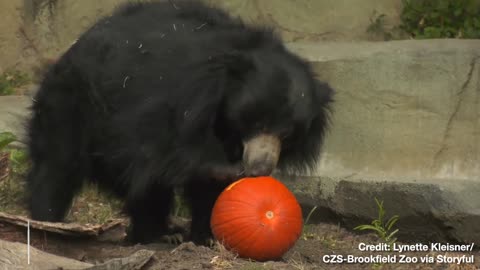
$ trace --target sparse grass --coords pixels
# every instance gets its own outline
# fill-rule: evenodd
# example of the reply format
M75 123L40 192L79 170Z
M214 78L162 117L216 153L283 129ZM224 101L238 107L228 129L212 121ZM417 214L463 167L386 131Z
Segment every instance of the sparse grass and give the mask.
M31 80L29 76L27 74L17 70L9 70L0 75L0 96L5 95L11 95L15 93L15 89L24 85L28 84Z
M191 212L188 204L182 192L178 190L175 191L173 210L173 216L185 218L190 218L191 216Z
M213 248L219 255L213 257L210 263L214 269L235 269L234 264L235 264L235 260L237 257L237 255L227 250L219 241L215 241Z
M16 174L19 176L24 176L27 172L29 165L29 161L26 149L11 147L11 143L16 142L17 138L13 133L9 132L0 132L0 153L8 153L7 174L11 172ZM0 176L2 175L2 171L0 171ZM3 168L0 165L0 170Z
M109 194L100 191L97 185L93 184L86 184L83 188L79 195L75 197L72 208L67 216L68 221L84 224L102 224L119 216L122 208L122 204L120 200Z
M213 269L231 269L233 268L233 264L231 260L227 260L218 255L216 256L215 256L211 259L210 264L212 265Z
M304 259L300 253L296 252L295 251L296 255L295 253L297 259L292 258L288 260L288 264L292 266L294 268L300 270L308 269L305 262L304 263Z
M242 270L270 270L274 268L264 265L259 265L258 263L250 262L245 264L239 268L237 269Z
M221 257L226 258L232 260L236 258L237 258L238 255L226 249L224 245L220 242L217 239L214 244L213 249L220 254Z
M383 201L379 201L376 197L375 200L378 210L378 218L373 220L370 224L366 224L360 225L354 228L356 230L369 230L374 231L381 240L390 245L396 242L397 238L396 239L395 235L400 229L394 229L393 227L400 217L397 215L392 216L388 221L385 221L386 212L383 205Z
M317 208L317 206L314 206L310 211L305 220L304 224L301 238L305 240L314 239L318 238L317 237L317 235L313 232L309 223L311 217Z
M301 237L304 240L311 240L318 241L326 248L331 249L329 250L335 249L335 248L337 244L337 239L332 235L325 235L321 236L314 230L315 226L309 223L312 215L316 210L318 206L314 206L310 211L305 220L303 229Z
M7 178L0 182L0 212L4 212L17 215L25 215L27 214L25 202L25 183L22 177L12 172Z
M18 150L13 150L8 148L11 143L16 141L17 137L13 133L7 132L0 132L0 154L7 153L7 158L3 159L3 167L0 167L0 176L7 176L0 180L0 211L16 214L25 214L24 200L25 198L24 191L24 183L20 174L19 174L23 169L22 151ZM11 171L11 167L13 167Z
M321 242L324 247L330 250L332 250L336 248L337 246L337 238L332 235L327 235L329 236L318 237L317 239Z

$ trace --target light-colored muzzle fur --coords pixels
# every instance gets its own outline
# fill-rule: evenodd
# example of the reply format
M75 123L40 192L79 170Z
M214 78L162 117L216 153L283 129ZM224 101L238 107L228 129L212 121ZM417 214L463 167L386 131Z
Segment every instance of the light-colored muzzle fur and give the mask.
M243 161L246 176L266 176L271 174L276 167L280 156L281 148L281 143L280 139L276 136L268 134L260 134L244 142Z

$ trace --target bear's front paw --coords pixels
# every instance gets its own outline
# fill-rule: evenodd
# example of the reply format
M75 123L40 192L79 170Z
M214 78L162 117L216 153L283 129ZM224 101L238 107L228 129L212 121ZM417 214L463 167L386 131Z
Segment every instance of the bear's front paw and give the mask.
M192 233L190 236L190 241L197 245L201 245L206 246L211 248L214 247L215 243L215 240L212 234L210 233Z
M235 181L245 176L245 171L243 166L240 162L235 164L230 165L214 166L211 170L211 174L212 178L217 180L224 181Z
M167 235L163 235L160 237L160 241L168 244L175 245L179 245L183 243L184 241L184 236L180 233L174 233L176 234Z

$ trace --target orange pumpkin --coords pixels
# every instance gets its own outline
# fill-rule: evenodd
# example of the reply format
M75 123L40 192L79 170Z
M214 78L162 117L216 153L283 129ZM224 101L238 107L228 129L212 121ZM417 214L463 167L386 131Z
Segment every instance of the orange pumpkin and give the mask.
M271 177L258 177L254 178L244 178L233 183L224 190L217 200L212 211L211 222L212 231L216 239L222 243L226 248L236 253L241 257L262 261L278 259L293 246L301 234L303 223L301 209L295 197L284 184Z

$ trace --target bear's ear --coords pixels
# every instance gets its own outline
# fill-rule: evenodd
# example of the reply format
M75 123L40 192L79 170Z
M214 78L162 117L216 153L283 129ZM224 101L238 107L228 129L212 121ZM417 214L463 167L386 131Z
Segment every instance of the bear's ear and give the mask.
M324 108L328 108L329 106L334 100L333 100L335 92L327 83L317 80L315 80L314 93L314 102L317 106L316 107L320 109L322 113L324 110Z

